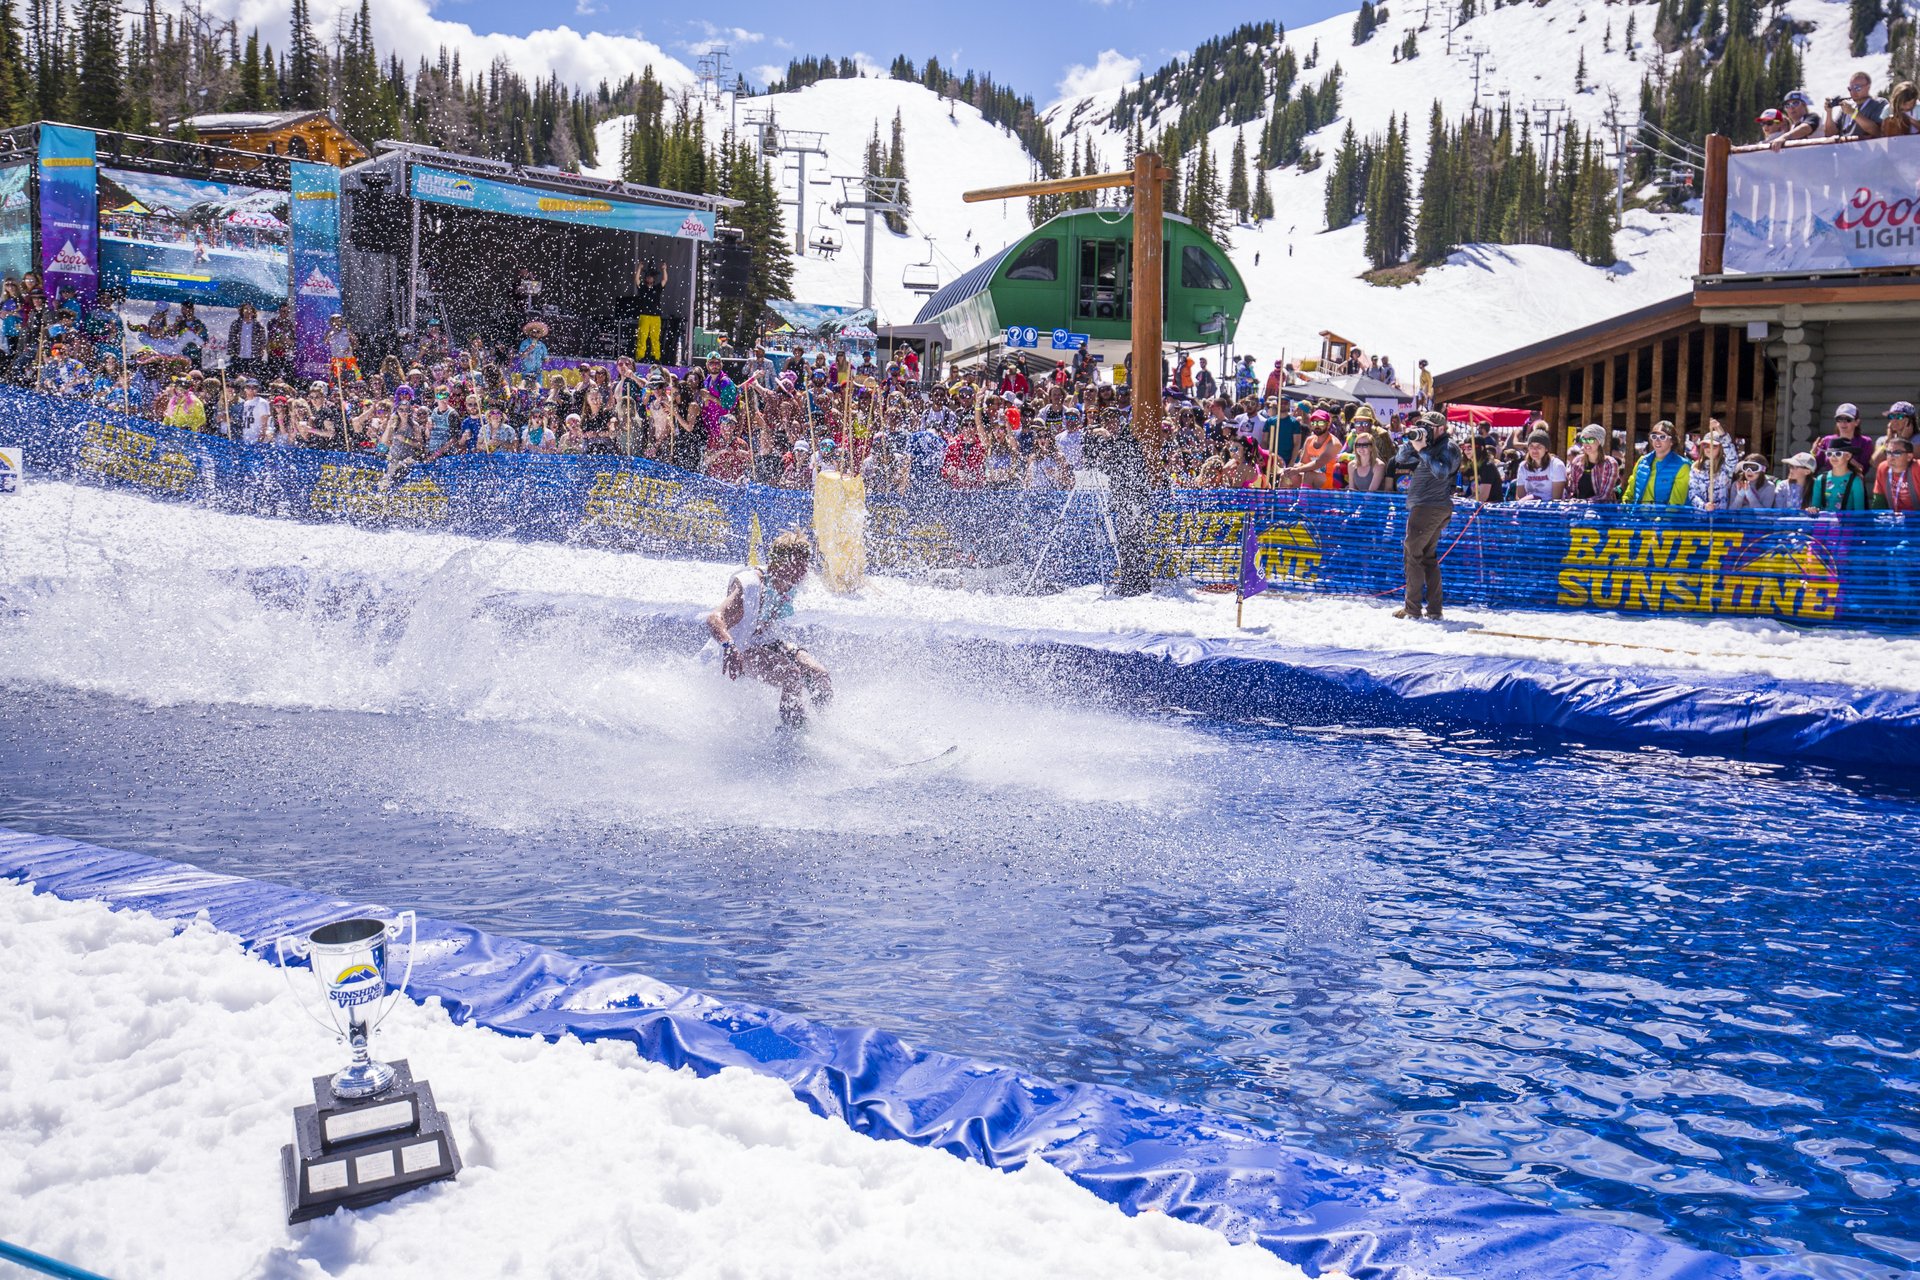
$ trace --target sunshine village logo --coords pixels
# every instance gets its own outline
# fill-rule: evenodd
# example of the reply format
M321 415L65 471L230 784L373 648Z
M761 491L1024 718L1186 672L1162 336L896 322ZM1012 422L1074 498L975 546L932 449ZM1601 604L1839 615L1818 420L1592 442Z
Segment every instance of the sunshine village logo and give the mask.
M1835 618L1842 584L1821 543L1807 533L1790 531L1754 535L1749 531L1672 530L1586 527L1571 529L1568 553L1562 558L1557 602L1563 606L1613 610L1744 615L1815 621Z
M416 170L414 178L416 196L452 200L470 203L474 201L476 188L472 180L454 175Z

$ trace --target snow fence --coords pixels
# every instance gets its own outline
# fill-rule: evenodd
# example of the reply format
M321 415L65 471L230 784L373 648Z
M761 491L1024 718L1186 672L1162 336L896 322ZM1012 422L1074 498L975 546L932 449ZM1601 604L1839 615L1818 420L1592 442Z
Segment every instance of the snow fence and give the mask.
M109 412L79 401L0 389L0 444L23 444L29 470L133 488L149 496L201 502L248 513L419 528L483 537L554 540L680 556L744 560L750 546L786 529L812 526L808 495L756 485L728 485L676 469L618 456L462 455L417 468L390 492L381 491L382 463L373 455L242 445ZM1498 607L1768 618L1799 624L1902 630L1920 628L1920 516L1884 513L1716 513L1585 503L1460 504L1440 544L1449 601ZM1254 567L1279 589L1386 597L1402 589L1401 545L1406 509L1398 495L1289 491L1180 491L1156 496L1148 533L1153 570L1160 578L1221 583L1236 581L1249 527ZM868 554L876 572L995 567L1021 581L1084 584L1112 575L1114 530L1107 493L951 492L936 485L896 496L869 495Z
M513 1035L626 1041L652 1061L706 1075L732 1065L776 1076L813 1110L877 1138L900 1139L1006 1169L1040 1158L1130 1214L1157 1210L1259 1244L1314 1273L1338 1270L1358 1280L1526 1278L1536 1280L1759 1280L1779 1273L1764 1263L1707 1253L1636 1231L1439 1179L1411 1167L1368 1168L1292 1147L1245 1121L1111 1087L1041 1079L1015 1070L910 1046L882 1029L834 1029L771 1010L732 1004L457 924L422 919L412 996L439 998L454 1018ZM201 913L266 959L275 936L382 909L113 849L0 829L0 874L67 898L91 898L180 920Z

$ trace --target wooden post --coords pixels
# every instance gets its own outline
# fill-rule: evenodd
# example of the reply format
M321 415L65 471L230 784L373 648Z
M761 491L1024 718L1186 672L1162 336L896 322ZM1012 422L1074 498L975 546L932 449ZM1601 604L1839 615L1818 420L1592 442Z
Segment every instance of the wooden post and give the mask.
M1637 427L1639 400L1638 386L1640 370L1640 347L1633 347L1627 356L1626 385L1625 427L1629 440L1634 436Z
M1752 396L1750 402L1750 421L1748 435L1748 452L1767 452L1762 436L1764 417L1765 354L1762 344L1754 343L1750 345L1751 357Z
M1699 428L1704 430L1706 420L1715 414L1715 382L1720 326L1707 325L1703 330L1700 367L1701 377L1701 393L1698 412L1695 420Z
M970 203L1047 194L1063 194L1126 186L1132 187L1134 227L1130 292L1132 312L1131 352L1134 370L1127 383L1134 427L1153 466L1158 467L1158 451L1164 438L1161 431L1162 389L1159 370L1163 334L1164 210L1164 185L1173 175L1156 153L1144 151L1137 154L1131 171L1062 178L963 192L962 200Z
M1652 356L1652 396L1650 424L1665 418L1665 373L1664 362L1666 341L1663 337L1654 344ZM1630 429L1628 439L1629 451L1633 442L1633 433Z
M1674 412L1671 419L1678 426L1683 425L1689 413L1691 351L1695 330L1691 328L1681 333L1678 340L1676 388Z
M1610 354L1604 359L1604 415L1603 422L1610 434L1616 424L1615 407L1617 400L1616 368L1617 356Z
M1703 212L1699 258L1700 275L1718 275L1723 272L1727 214L1727 169L1731 143L1726 136L1715 133L1707 137L1705 146Z
M1741 345L1744 340L1743 334L1730 326L1726 326L1724 413L1720 415L1723 425L1730 435L1736 430L1739 405L1738 392L1739 357Z
M1164 441L1161 429L1162 383L1159 371L1164 327L1163 306L1163 268L1165 253L1163 214L1165 171L1157 154L1145 150L1135 156L1133 174L1133 247L1131 340L1133 374L1129 381L1134 431L1154 467Z

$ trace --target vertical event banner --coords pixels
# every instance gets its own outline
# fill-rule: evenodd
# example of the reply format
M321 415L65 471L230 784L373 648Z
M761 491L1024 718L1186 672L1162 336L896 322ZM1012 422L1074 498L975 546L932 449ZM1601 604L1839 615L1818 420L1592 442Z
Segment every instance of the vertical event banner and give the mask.
M326 377L329 369L328 325L331 317L341 312L340 217L340 171L331 165L295 161L292 166L292 280L296 365L300 378Z
M30 184L33 171L32 165L21 164L0 169L0 278L16 279L34 270L32 254L32 204Z
M1901 137L1740 152L1728 156L1728 194L1724 269L1726 273L1788 272L1905 266L1920 263L1920 139Z
M95 136L90 130L44 124L39 127L38 178L39 182L42 286L50 299L60 286L68 286L84 304L91 304L98 291L99 274Z

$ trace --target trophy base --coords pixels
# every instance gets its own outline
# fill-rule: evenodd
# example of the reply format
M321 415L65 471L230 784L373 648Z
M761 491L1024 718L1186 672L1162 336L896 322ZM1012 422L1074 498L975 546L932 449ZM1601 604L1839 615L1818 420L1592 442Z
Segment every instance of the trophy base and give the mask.
M458 1152L444 1115L436 1108L429 1084L413 1080L406 1059L385 1065L393 1077L381 1092L370 1099L336 1102L332 1078L322 1076L313 1078L315 1104L297 1107L294 1114L295 1143L282 1147L283 1187L289 1224L316 1219L343 1208L364 1208L437 1181L453 1179L461 1168Z

